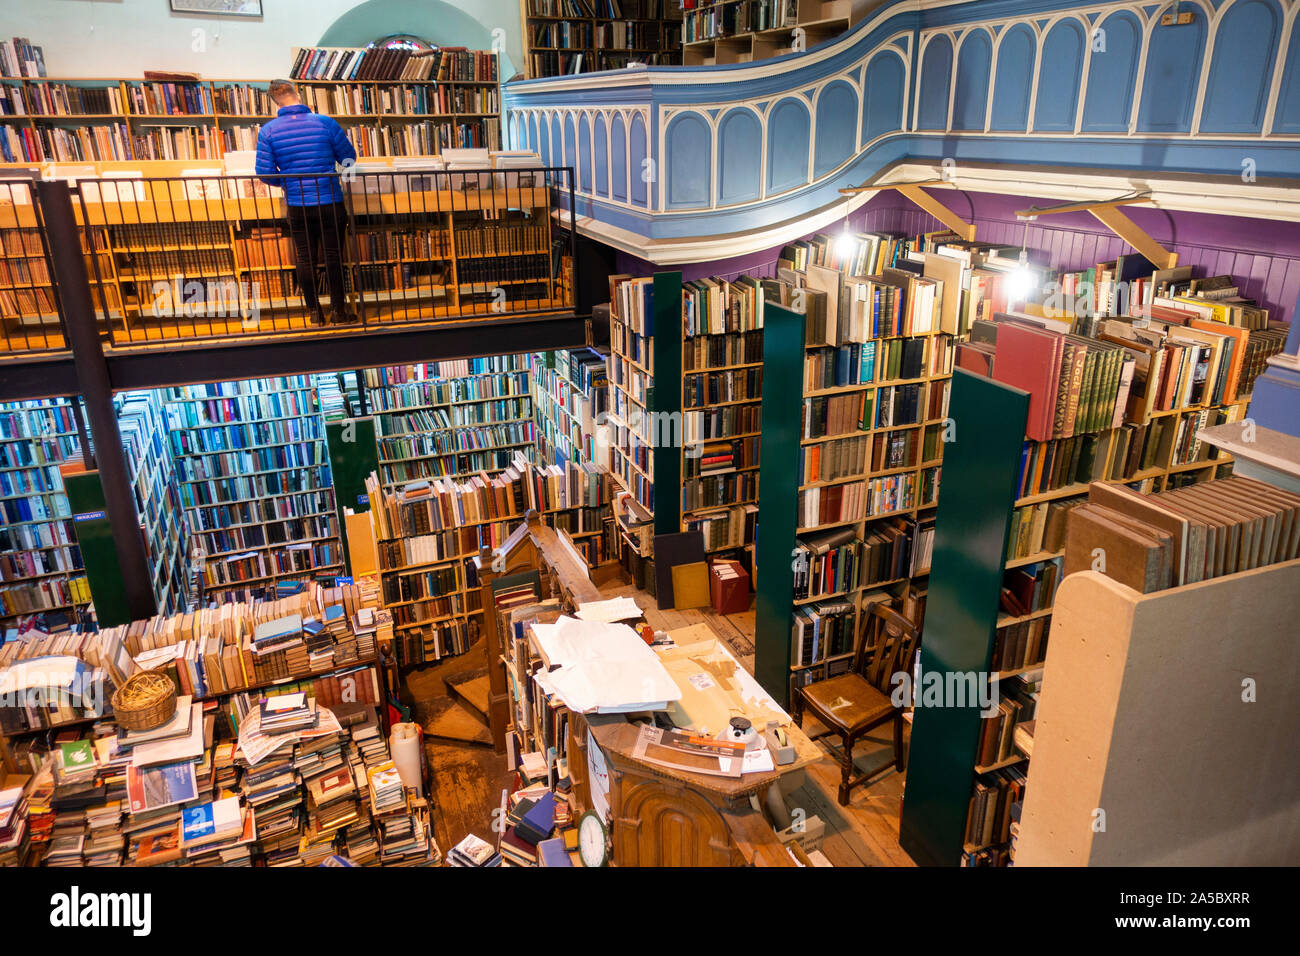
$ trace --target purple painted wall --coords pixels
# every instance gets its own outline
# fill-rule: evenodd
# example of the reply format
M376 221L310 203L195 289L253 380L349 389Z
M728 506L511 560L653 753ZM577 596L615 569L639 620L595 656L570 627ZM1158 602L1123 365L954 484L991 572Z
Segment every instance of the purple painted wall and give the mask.
M1162 210L1133 206L1126 209L1127 214L1154 238L1179 255L1180 264L1198 266L1203 275L1230 274L1236 277L1242 294L1267 306L1274 321L1290 321L1300 295L1300 223ZM1088 213L1068 213L1037 220L1028 224L1016 220L1015 210L1035 205L1051 205L1045 200L999 194L957 192L948 189L936 191L953 210L975 224L977 240L1047 250L1053 268L1075 270L1112 260L1129 247ZM916 234L943 228L935 219L890 191L877 196L850 217L850 228ZM680 267L685 280L715 275L730 279L741 274L772 276L780 246L759 253ZM663 270L635 257L619 253L619 271L643 276ZM833 232L842 228L839 224L822 231Z

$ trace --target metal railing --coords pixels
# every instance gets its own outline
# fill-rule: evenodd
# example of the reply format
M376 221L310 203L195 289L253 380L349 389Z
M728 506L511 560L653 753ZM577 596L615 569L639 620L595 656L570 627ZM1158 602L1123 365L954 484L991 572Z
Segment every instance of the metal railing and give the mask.
M78 181L73 196L96 315L80 318L63 314L48 261L49 237L26 183L13 186L31 197L29 211L0 226L0 241L19 233L42 252L51 292L39 326L24 318L21 300L11 321L0 282L0 315L4 320L0 349L13 353L66 347L65 321L94 320L107 347L129 347L400 326L573 311L575 235L556 226L552 210L572 203L573 175L567 167L462 171L401 169L300 176L202 175L149 178L99 178Z

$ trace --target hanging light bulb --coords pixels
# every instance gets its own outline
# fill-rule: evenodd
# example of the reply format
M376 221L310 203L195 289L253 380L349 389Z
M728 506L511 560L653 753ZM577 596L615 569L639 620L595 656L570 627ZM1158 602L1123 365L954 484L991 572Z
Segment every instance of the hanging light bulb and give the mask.
M1027 251L1027 240L1029 224L1035 217L1024 217L1025 226L1017 269L1010 274L1007 281L1007 291L1009 302L1023 302L1032 290L1036 278L1035 273L1029 266Z

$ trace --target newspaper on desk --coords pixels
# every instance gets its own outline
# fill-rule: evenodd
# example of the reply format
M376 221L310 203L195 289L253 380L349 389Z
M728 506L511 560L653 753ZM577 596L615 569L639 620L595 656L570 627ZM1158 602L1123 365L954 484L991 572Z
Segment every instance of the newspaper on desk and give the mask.
M662 710L681 697L681 691L651 648L626 625L580 620L562 615L555 623L534 623L531 628L540 652L548 667L534 675L538 685L547 693L556 695L570 710L581 713L631 713L650 710Z

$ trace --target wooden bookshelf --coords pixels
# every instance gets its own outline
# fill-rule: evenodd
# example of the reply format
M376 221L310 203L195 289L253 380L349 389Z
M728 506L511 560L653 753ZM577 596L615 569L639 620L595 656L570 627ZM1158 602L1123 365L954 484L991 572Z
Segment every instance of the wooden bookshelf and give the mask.
M64 612L74 621L79 611L91 603L90 593L77 540L75 524L64 488L59 465L80 461L82 452L73 408L64 398L0 404L0 551L0 623L7 627L41 611Z
M342 573L342 555L328 452L315 387L308 375L172 388L163 391L163 416L170 435L180 502L202 567L205 598L250 587L266 587L281 581Z
M476 560L482 548L494 549L502 545L533 510L549 525L565 532L591 569L607 561L612 533L609 516L610 488L607 473L590 465L536 466L519 455L513 464L494 475L462 473L458 479L434 478L427 494L413 487L393 491L373 475L368 483L380 565L381 597L393 616L398 664L405 667L424 665L465 652L478 638L483 610Z
M681 64L682 12L678 0L521 0L521 14L528 78L536 78L625 68L632 63L651 65Z
M196 81L169 83L130 78L0 78L0 161L27 164L49 161L218 160L228 151L255 149L260 126L276 117L276 108L266 92L270 79ZM305 105L333 116L344 127L359 157L437 155L446 147L501 149L499 71L494 53L466 51L491 63L491 80L378 80L358 82L295 78Z
M757 514L763 368L764 291L760 280L742 277L732 282L714 278L683 283L681 502L682 530L700 530L708 553L750 551L753 546ZM743 562L752 569L752 559Z
M864 5L850 0L700 0L693 9L685 11L683 23L683 63L688 66L747 63L808 49L844 33L865 14Z
M310 327L310 316L297 285L293 244L285 223L282 197L254 196L252 179L192 179L193 164L178 163L145 172L179 179L136 182L120 180L77 208L93 292L101 321L113 324L115 334L140 343L179 337L247 334L250 321L280 329ZM435 188L416 192L354 193L350 198L356 235L355 249L345 257L344 276L349 293L365 295L367 321L391 322L456 318L468 313L563 310L568 299L562 267L553 254L549 191L537 184L510 189L457 191ZM38 232L22 207L0 210L0 242L14 256L0 268L0 314L11 339L30 339L57 325L58 315ZM141 168L134 164L95 164L97 174ZM331 307L322 276L317 276L323 308ZM221 196L210 194L219 181Z

